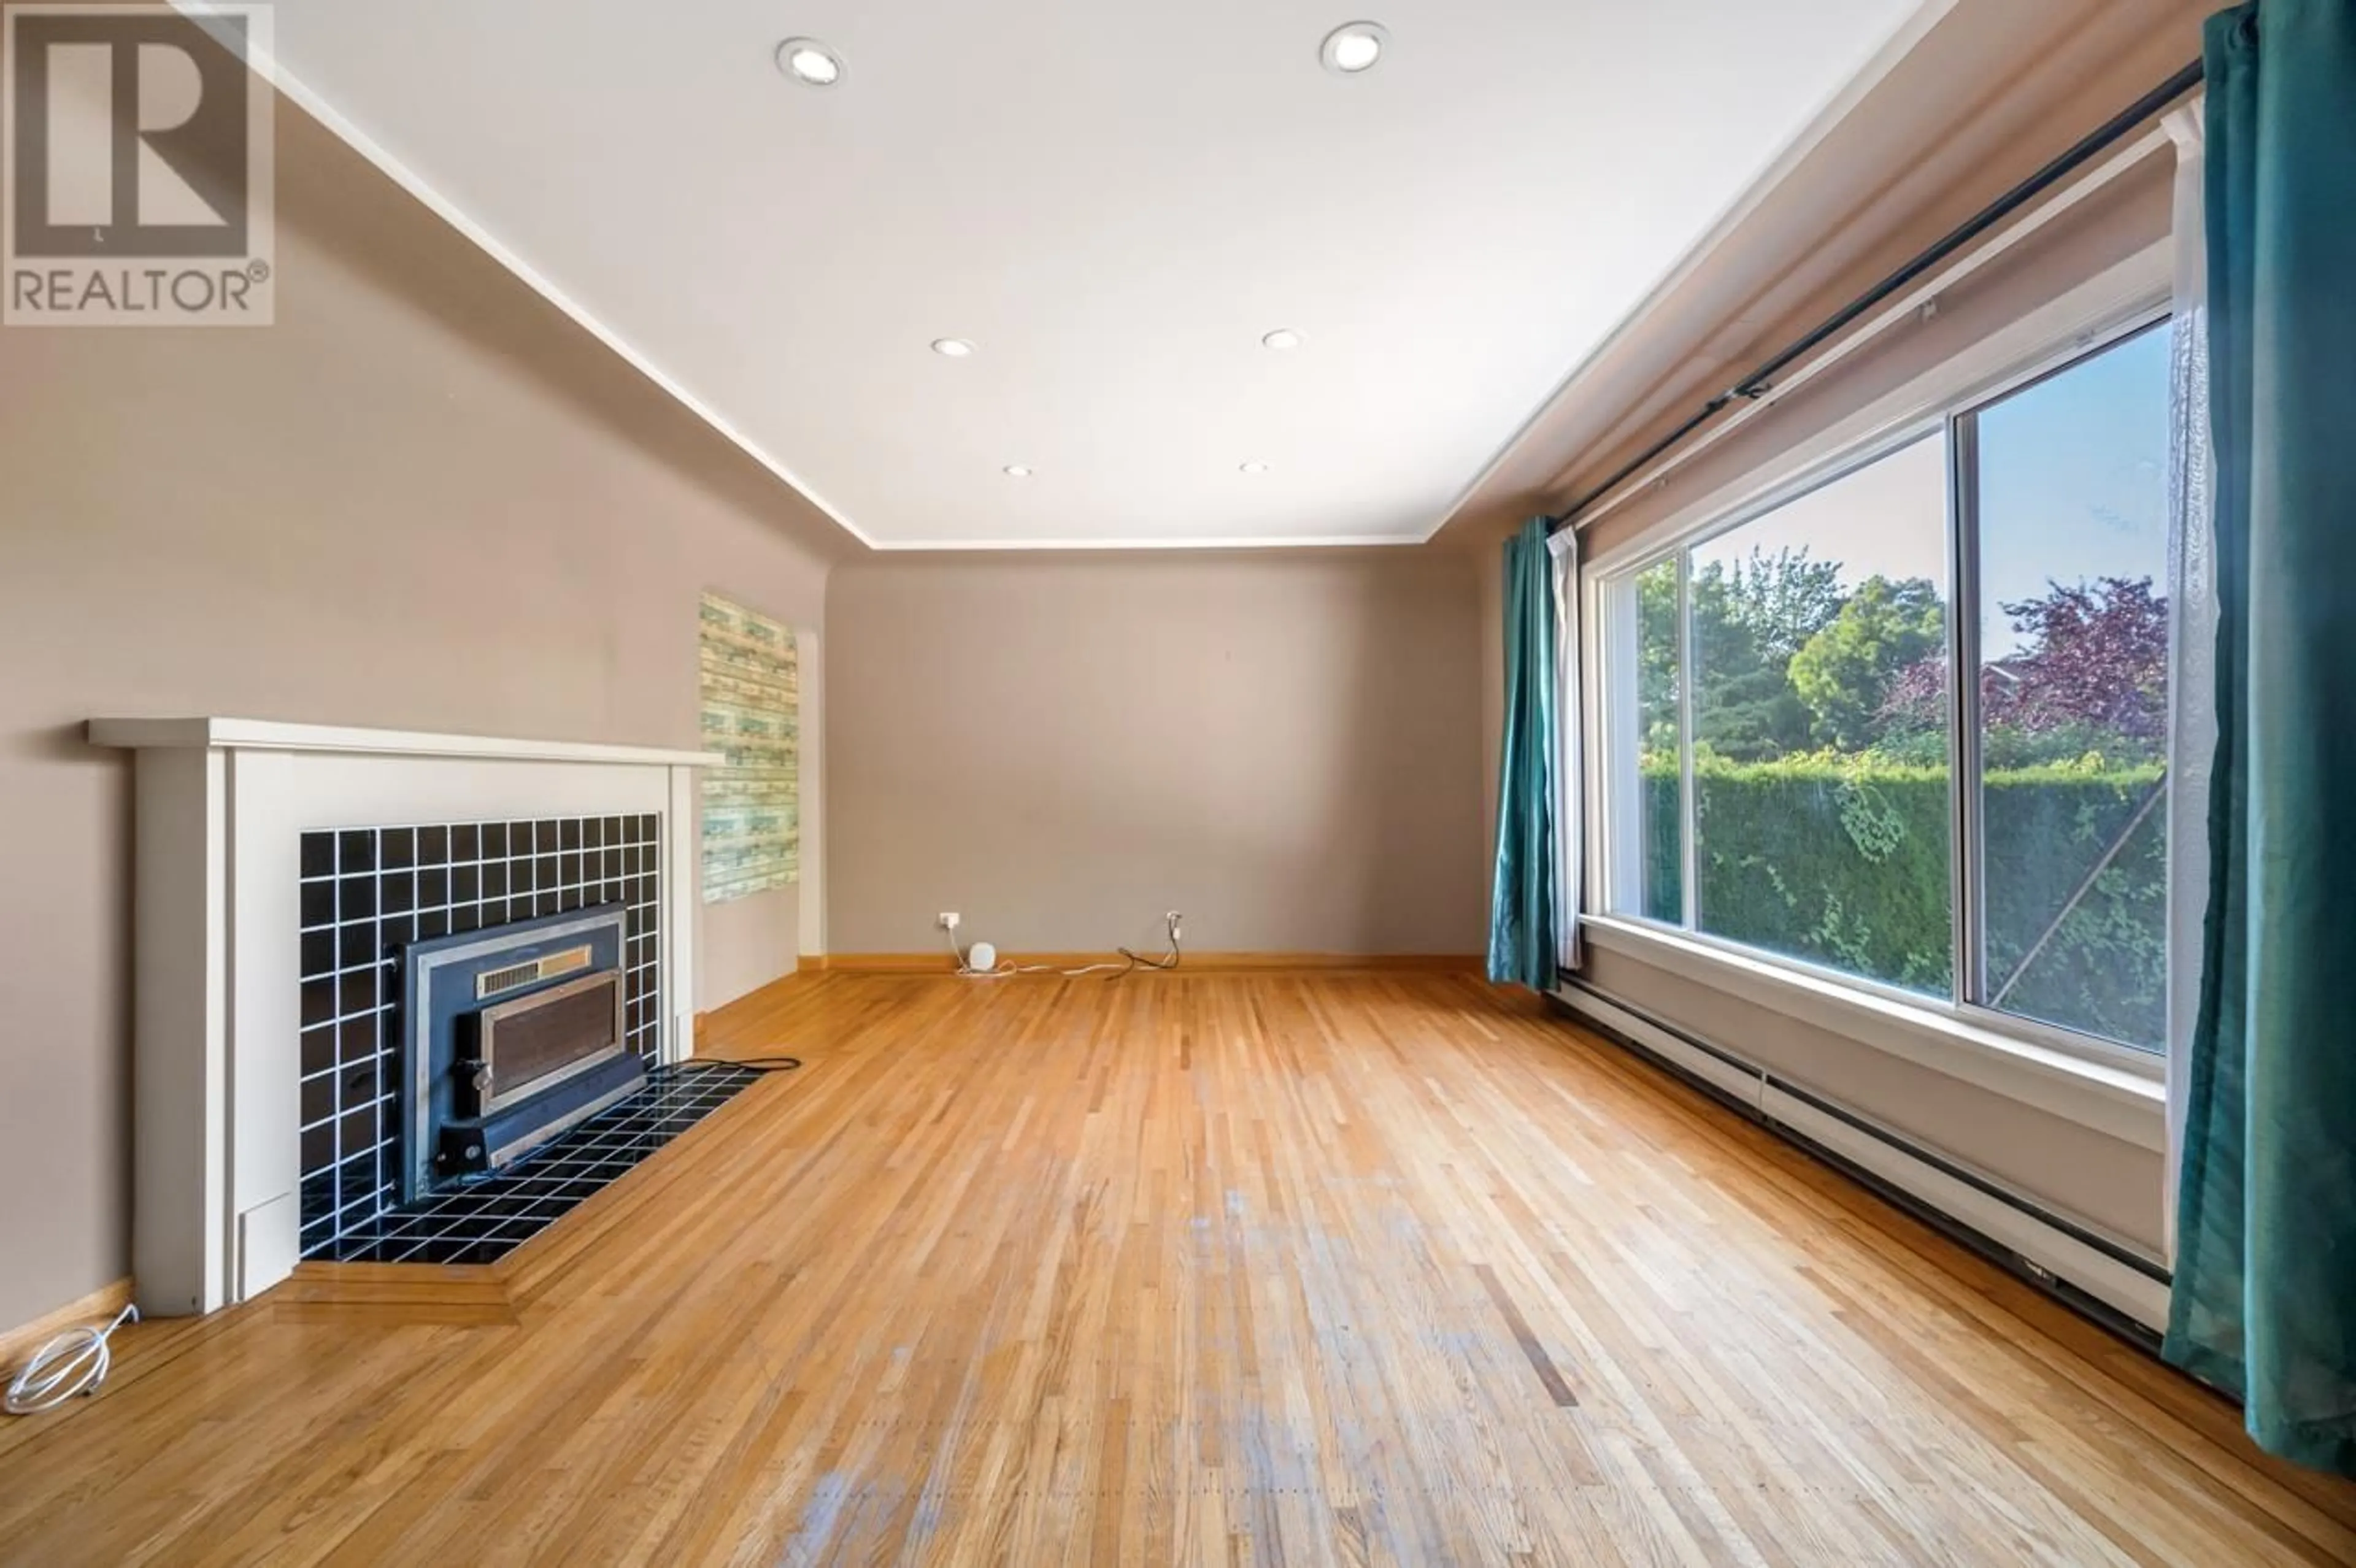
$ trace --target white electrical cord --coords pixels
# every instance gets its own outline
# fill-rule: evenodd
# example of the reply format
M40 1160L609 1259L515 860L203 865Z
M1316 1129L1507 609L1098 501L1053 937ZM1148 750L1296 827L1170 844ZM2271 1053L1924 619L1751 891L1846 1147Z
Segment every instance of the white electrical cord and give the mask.
M139 1320L136 1306L128 1306L104 1328L88 1325L63 1332L44 1344L7 1388L4 1407L9 1414L25 1415L53 1409L79 1393L94 1394L111 1370L110 1337L125 1323Z
M1178 967L1182 955L1181 914L1173 910L1164 916L1170 952L1161 960L1145 958L1126 947L1118 949L1123 962L1101 962L1066 970L1049 965L1019 965L1010 960L985 970L970 966L964 951L958 948L953 929L948 933L948 944L957 963L958 976L972 978L997 978L1021 974L1055 974L1066 977L1078 977L1099 972L1127 974L1141 968L1166 971Z

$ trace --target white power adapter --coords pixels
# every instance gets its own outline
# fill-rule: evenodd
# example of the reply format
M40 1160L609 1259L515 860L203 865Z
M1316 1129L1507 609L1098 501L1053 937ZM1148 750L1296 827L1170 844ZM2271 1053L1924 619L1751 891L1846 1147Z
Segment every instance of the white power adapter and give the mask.
M943 911L937 915L937 925L948 934L948 946L957 962L958 975L972 978L995 978L1018 974L1055 974L1070 979L1098 973L1127 974L1141 969L1167 972L1179 966L1183 941L1180 912L1166 911L1164 920L1170 952L1165 959L1148 958L1127 947L1119 948L1119 960L1086 964L1075 968L1059 968L1051 964L1011 965L1001 969L994 944L980 940L959 951L955 934L962 920L958 912Z

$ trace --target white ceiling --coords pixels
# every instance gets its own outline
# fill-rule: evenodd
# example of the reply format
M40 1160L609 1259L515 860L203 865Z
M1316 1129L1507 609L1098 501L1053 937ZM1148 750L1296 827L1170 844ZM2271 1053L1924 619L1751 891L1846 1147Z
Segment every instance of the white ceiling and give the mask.
M1552 391L1917 10L1919 0L1011 0L985 5L941 0L493 0L391 6L380 0L276 0L279 62L294 95L870 543L882 548L1419 541ZM1320 68L1323 35L1358 16L1383 22L1392 42L1375 70L1344 80ZM822 38L847 61L841 83L813 91L778 74L771 51L788 34ZM1290 354L1259 347L1278 326L1307 335ZM961 362L928 351L944 336L980 346Z

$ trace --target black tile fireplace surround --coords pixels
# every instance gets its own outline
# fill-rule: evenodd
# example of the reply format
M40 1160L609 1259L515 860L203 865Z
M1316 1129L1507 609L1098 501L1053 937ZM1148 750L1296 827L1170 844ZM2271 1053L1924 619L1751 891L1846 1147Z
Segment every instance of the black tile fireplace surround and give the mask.
M546 1144L519 1163L490 1176L442 1190L417 1203L390 1208L332 1240L315 1255L328 1261L466 1265L492 1264L631 1169L759 1079L760 1071L712 1061L654 1067L646 1088Z
M402 956L409 944L612 904L623 907L621 1028L630 1049L652 1065L660 1038L661 818L653 814L312 830L301 835L301 1255L337 1256L378 1246L400 1205L402 1161ZM723 1086L705 1070L664 1074L656 1083L510 1168L519 1174L555 1159L568 1145L624 1115L648 1093L669 1096L648 1126L668 1125ZM630 1142L601 1135L599 1166L615 1175L614 1156ZM428 1209L474 1189L428 1194L411 1209ZM552 1189L535 1192L531 1213L548 1214ZM488 1192L456 1206L471 1213L486 1213ZM580 1168L571 1167L571 1192L579 1193ZM687 1078L700 1086L682 1100Z

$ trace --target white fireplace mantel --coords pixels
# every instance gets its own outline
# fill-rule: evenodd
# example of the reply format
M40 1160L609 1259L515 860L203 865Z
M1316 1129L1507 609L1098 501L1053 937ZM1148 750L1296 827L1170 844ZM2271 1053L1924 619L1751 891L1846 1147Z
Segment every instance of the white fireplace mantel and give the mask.
M696 767L713 763L716 755L696 751L316 725L258 720L213 717L155 719L97 719L88 724L89 740L96 745L126 749L177 748L330 752L356 755L390 755Z
M661 1059L679 1060L692 1043L696 769L718 759L696 751L350 728L218 717L91 720L91 742L135 752L135 901L134 1280L142 1311L166 1316L206 1312L253 1296L290 1274L299 1254L299 838L305 830L552 816L659 814L662 816Z

